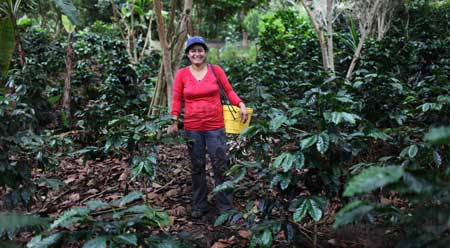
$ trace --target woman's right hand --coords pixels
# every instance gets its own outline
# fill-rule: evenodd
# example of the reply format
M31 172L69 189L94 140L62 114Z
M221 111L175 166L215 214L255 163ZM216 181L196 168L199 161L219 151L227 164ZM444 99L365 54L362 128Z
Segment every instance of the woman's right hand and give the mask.
M179 122L175 121L168 127L168 132L169 134L173 134L178 132L178 123Z

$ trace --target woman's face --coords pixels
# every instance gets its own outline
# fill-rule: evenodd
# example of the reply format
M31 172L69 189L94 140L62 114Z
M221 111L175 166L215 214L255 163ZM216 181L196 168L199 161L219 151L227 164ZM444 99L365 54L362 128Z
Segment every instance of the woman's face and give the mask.
M194 45L188 50L188 54L187 55L190 61L193 65L200 65L206 62L207 53L202 45Z

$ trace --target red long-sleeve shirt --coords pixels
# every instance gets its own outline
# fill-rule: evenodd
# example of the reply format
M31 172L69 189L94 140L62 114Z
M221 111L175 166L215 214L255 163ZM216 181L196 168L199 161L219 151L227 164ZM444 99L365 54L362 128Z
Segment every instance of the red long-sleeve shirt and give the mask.
M213 66L216 74L221 83L227 97L232 105L238 106L241 100L233 90L222 68L217 65L208 65L208 69L206 74L203 79L197 80L190 71L189 67L185 67L177 71L174 81L171 114L175 116L180 116L182 105L182 100L184 100L184 129L188 130L205 131L212 130L224 127L223 111L220 96L220 89L216 78L213 72L211 66Z

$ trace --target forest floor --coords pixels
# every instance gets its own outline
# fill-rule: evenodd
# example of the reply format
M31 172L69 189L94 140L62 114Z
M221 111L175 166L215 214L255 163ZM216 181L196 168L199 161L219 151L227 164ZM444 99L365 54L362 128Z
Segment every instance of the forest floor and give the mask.
M174 234L185 232L189 233L194 241L193 246L218 248L233 247L247 247L251 234L249 230L221 226L215 227L214 223L219 214L213 206L214 201L212 195L208 197L211 207L209 212L204 218L194 219L190 217L191 186L190 179L190 164L186 148L183 144L169 147L162 147L159 154L161 164L158 168L156 179L145 188L142 180L132 180L132 175L128 165L127 159L108 159L101 161L88 161L84 163L82 158L65 158L54 173L37 169L33 174L35 182L42 178L58 178L66 184L58 189L52 189L46 184L40 183L34 197L35 202L27 212L37 213L42 216L56 217L66 210L76 206L83 206L90 200L97 200L110 201L119 199L128 193L134 191L141 191L149 202L151 207L166 210L170 217L169 233ZM392 245L386 236L386 230L379 230L361 226L351 226L336 231L331 228L333 214L340 204L335 202L330 204L324 218L319 222L316 231L317 237L317 247L388 247ZM312 247L314 223L302 223L300 228L302 236L295 247ZM285 235L281 231L276 237L274 247L293 247L293 245L286 245ZM248 203L246 198L235 196L235 208L242 211ZM21 232L17 238L23 242L29 240L33 234L29 232ZM208 183L208 188L213 189L212 169L207 165Z

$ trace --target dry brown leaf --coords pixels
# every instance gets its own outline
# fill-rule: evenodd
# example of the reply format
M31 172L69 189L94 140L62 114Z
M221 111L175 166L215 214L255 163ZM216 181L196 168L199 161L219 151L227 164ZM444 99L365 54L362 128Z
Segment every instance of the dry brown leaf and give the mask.
M179 206L176 207L167 211L169 215L179 216L183 216L186 215L187 212L185 207L179 205Z
M172 226L174 224L176 217L174 216L169 216L169 226Z
M114 194L110 195L106 197L104 197L108 200L116 200L122 197L121 194Z
M94 188L91 189L90 189L85 193L90 194L95 194L99 192L100 191Z
M169 191L165 193L165 196L169 198L171 197L175 197L175 196L179 195L180 191L180 189L173 189L169 190Z
M227 240L223 239L220 239L216 242L215 242L211 248L225 248L230 246L234 244L235 243L234 236L231 237L231 238Z
M241 237L245 239L249 239L250 238L252 233L251 232L250 230L239 230L238 232Z
M87 186L92 186L96 184L95 180L93 179L92 179L88 181Z
M147 194L147 199L152 200L157 199L159 196L159 194L152 192L151 192Z
M173 174L176 175L178 175L182 170L180 168L176 168L178 169L173 170Z
M158 189L156 188L161 188L162 186L160 184L153 182L152 185L152 187Z
M82 165L83 163L83 157L79 157L79 158L75 160L79 165Z
M69 184L75 181L76 181L76 175L73 175L69 176L69 178L65 179L64 182L65 184Z
M120 176L118 180L121 181L126 181L128 178L128 171L125 170Z
M380 198L381 203L385 205L387 205L392 204L392 200L388 198L386 198L382 196Z
M74 201L78 201L80 198L80 194L78 193L74 193L70 195L69 196L69 200Z

